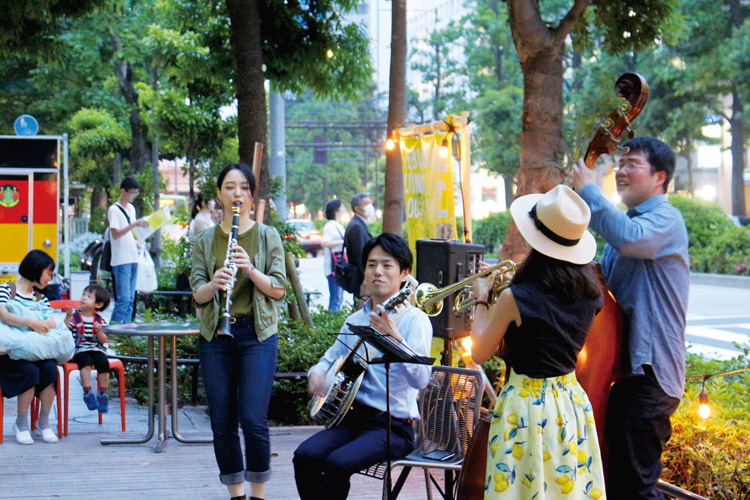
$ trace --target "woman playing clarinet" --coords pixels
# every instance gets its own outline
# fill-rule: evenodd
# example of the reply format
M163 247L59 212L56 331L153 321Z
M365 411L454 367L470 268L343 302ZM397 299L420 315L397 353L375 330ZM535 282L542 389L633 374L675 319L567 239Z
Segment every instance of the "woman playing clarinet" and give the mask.
M532 194L515 199L511 207L511 214L520 232L532 249L514 276L510 287L504 290L492 306L486 301L495 275L476 281L472 288L477 301L472 338L472 352L476 362L482 363L488 359L503 339L507 344L511 374L501 392L493 413L489 436L484 499L605 499L603 469L591 405L574 372L576 361L596 313L603 305L599 283L590 264L596 252L596 242L587 229L591 213L583 200L568 187L560 185L545 194Z
M223 209L223 222L213 229L200 233L194 243L193 264L190 281L194 299L202 309L199 353L201 369L209 407L215 454L219 468L221 483L227 485L231 499L245 499L244 481L251 483L251 499L264 499L264 485L270 478L270 451L267 414L277 361L278 302L284 297L286 286L285 259L281 239L276 229L251 219L250 215L256 183L250 167L242 163L226 165L217 178L218 197ZM245 456L243 460L238 430L238 425L242 426L245 443Z

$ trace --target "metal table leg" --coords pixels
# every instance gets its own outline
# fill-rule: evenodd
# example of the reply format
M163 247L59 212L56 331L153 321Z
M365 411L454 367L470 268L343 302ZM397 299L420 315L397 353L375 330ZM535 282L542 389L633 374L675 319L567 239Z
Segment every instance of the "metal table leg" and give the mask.
M154 346L153 337L149 336L148 341L147 382L148 380L148 430L146 434L139 438L131 438L101 439L101 445L118 444L139 444L148 442L154 436L154 382L153 378L154 366Z
M176 337L172 337L172 343L171 356L172 360L171 365L172 395L172 411L171 415L172 431L173 437L178 441L184 443L213 443L213 437L199 438L186 438L181 435L178 430L178 423L179 415L177 410L178 406L177 375L177 362Z
M166 419L166 407L165 356L164 336L160 336L159 341L158 381L159 387L158 403L159 407L158 428L158 439L155 452L160 453L165 451L167 438ZM174 336L171 337L174 341Z

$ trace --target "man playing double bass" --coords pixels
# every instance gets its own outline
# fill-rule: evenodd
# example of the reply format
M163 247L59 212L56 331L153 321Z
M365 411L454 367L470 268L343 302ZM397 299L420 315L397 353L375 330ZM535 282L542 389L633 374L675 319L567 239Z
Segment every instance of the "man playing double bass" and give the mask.
M294 460L295 479L301 500L342 500L348 497L351 475L372 465L385 461L387 457L386 372L383 364L370 364L367 368L355 401L340 425L319 432L302 443L295 451ZM401 237L384 233L364 244L362 255L365 270L364 281L372 295L362 308L348 317L335 343L309 372L309 389L311 393L320 393L325 389L325 373L338 357L348 355L359 337L350 334L348 324L371 327L421 356L429 356L432 337L432 326L428 316L421 310L407 304L389 313L382 305L398 293L412 267L412 252ZM430 365L395 363L390 367L390 409L392 417L391 444L391 458L402 458L412 451L414 444L414 431L411 422L419 419L417 400L418 391L429 383L431 372ZM365 346L356 351L364 356Z
M574 168L573 187L588 204L592 213L590 227L606 240L607 245L600 263L609 288L623 309L630 365L625 368L627 377L613 385L609 399L606 422L606 431L610 448L607 495L609 499L635 499L660 500L665 497L656 487L662 471L661 453L672 432L670 417L676 411L684 390L685 362L685 329L689 282L688 234L681 213L667 202L666 191L675 169L675 155L668 145L654 138L639 137L629 141L624 147L616 175L617 192L628 210L625 214L607 200L596 185L597 172L586 167L582 159Z

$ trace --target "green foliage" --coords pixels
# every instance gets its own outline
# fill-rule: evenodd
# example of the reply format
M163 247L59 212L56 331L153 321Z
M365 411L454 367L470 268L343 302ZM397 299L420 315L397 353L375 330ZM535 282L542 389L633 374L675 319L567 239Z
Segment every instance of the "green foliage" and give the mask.
M687 226L689 238L689 247L704 248L712 243L718 235L735 227L735 225L719 205L715 203L694 198L673 195L668 198L671 204L680 210Z
M670 196L668 201L682 212L688 231L691 266L692 271L709 273L750 275L750 229L736 226L719 206L712 202L678 196Z
M750 275L750 228L733 226L717 235L709 245L701 249L691 249L691 267L694 271L721 274Z
M473 231L474 243L485 245L485 255L497 254L505 238L511 219L510 212L507 210L503 212L492 213L482 220L473 220Z
M704 391L708 394L712 415L703 421L698 414L698 395L701 390L702 379L687 381L685 394L678 410L672 418L673 434L663 454L665 466L663 477L666 481L708 498L722 500L746 498L750 496L750 414L750 371L708 379ZM731 360L705 360L695 354L687 354L687 376L700 376L748 367L748 349L744 354Z
M433 120L445 119L448 113L462 110L465 105L464 73L462 69L464 64L453 56L454 49L462 34L462 30L455 21L451 21L445 28L436 29L418 40L413 40L414 46L410 55L411 62L411 69L421 74L419 85L427 102L423 104L415 103L418 107L431 108Z
M336 335L340 330L347 316L353 312L346 304L340 312L329 312L319 305L317 311L313 311L313 327L308 327L304 323L291 321L285 311L280 321L278 338L279 352L277 372L285 373L306 372L317 363L334 341ZM296 379L280 379L275 382L272 394L273 403L269 409L269 419L278 424L311 424L307 407L309 398L307 391L307 377Z

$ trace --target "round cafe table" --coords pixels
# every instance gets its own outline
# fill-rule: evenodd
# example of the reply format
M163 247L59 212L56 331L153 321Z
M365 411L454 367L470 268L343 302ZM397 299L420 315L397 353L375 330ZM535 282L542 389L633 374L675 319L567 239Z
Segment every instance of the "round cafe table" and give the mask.
M102 439L100 443L104 445L115 444L140 444L148 442L154 434L154 339L158 337L159 353L157 362L158 386L158 440L154 451L163 453L166 449L167 436L166 419L167 409L166 380L165 339L171 339L172 419L172 435L178 441L186 443L211 443L213 438L186 438L180 435L178 429L177 404L177 370L176 337L183 335L195 335L200 333L200 325L196 322L185 322L181 323L131 323L107 325L102 330L106 335L110 334L147 337L148 341L147 369L148 389L148 431L144 436L137 438Z

